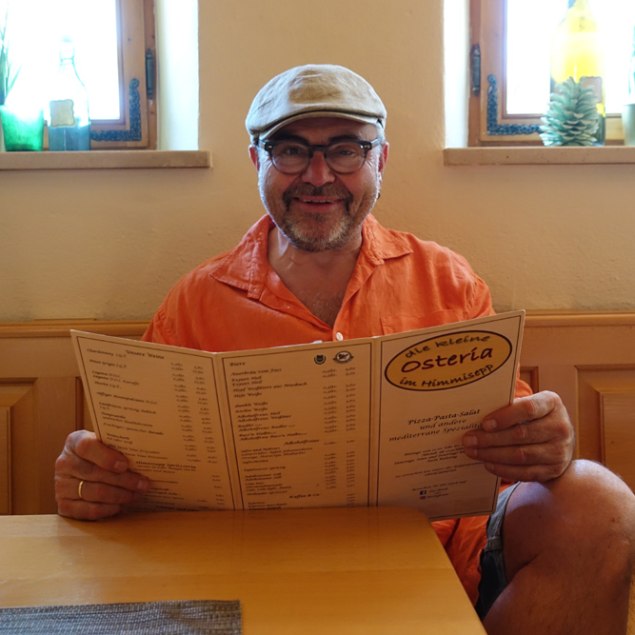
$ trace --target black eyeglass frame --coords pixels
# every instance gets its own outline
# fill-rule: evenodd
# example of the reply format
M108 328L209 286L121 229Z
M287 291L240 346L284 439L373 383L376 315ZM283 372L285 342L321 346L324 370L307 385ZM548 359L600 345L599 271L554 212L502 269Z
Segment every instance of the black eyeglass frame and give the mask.
M339 174L350 174L356 172L363 166L367 159L368 153L376 146L384 142L384 138L380 136L371 141L352 138L344 138L335 140L328 144L308 144L302 141L286 138L269 141L259 141L260 145L267 153L272 163L277 170L285 174L300 174L306 170L316 151L322 153L327 164L332 171ZM282 170L276 165L273 156L273 151L277 145L290 142L295 143L306 148L308 152L306 163L303 168L290 172ZM359 167L349 171L344 171L333 168L330 163L327 154L328 148L344 143L353 143L358 145L363 151L363 157Z

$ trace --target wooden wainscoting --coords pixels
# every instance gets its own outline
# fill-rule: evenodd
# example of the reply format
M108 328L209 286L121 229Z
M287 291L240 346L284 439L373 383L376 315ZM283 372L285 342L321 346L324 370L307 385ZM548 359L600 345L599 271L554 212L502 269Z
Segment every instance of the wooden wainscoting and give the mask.
M576 426L577 436L577 456L593 459L603 463L622 477L635 490L635 463L632 458L635 454L635 313L605 314L528 314L521 359L523 376L535 390L548 389L560 393Z
M137 337L144 331L145 323L139 322L55 321L36 321L22 324L0 324L0 514L17 514L52 513L56 511L53 480L54 463L63 445L65 437L73 430L90 426L85 412L82 387L70 339L70 329L74 328L124 337Z
M71 328L125 337L139 337L145 328L145 322L59 321L39 321L23 324L0 324L0 514L52 513L56 510L52 477L54 462L68 433L85 426L90 427L85 410L81 386L69 336ZM577 455L601 461L618 473L635 489L635 463L631 458L635 453L635 313L613 314L535 314L528 314L521 363L523 376L535 390L550 389L561 394L577 428Z

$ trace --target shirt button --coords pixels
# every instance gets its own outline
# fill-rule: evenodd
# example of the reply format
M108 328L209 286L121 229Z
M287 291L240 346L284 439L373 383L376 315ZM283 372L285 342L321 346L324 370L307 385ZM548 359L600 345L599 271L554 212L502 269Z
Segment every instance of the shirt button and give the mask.
M341 342L342 341L344 340L344 337L342 333L340 332L336 332L335 337L336 340Z

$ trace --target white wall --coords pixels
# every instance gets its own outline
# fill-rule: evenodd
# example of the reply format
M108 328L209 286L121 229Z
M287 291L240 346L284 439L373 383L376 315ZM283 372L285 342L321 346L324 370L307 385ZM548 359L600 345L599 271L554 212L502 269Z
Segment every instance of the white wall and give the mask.
M634 166L528 166L448 168L443 166L444 126L443 0L323 0L318 4L305 0L199 0L200 113L199 147L212 150L214 170L143 170L55 172L0 172L0 321L40 318L90 317L107 319L148 317L174 280L202 259L232 245L261 213L253 169L248 159L244 115L257 88L272 75L289 66L309 62L341 62L368 77L386 101L391 154L377 215L382 222L446 244L465 254L492 287L497 308L617 310L635 308L635 218L633 200Z

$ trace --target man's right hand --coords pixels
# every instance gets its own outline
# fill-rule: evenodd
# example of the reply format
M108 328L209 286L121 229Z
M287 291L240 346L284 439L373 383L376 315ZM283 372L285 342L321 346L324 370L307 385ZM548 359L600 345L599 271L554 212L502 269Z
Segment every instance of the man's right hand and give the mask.
M81 429L68 435L64 448L55 463L55 492L59 515L78 519L95 520L112 516L120 512L123 506L132 502L140 495L148 491L150 484L148 479L130 470L125 455L99 441L94 433Z

